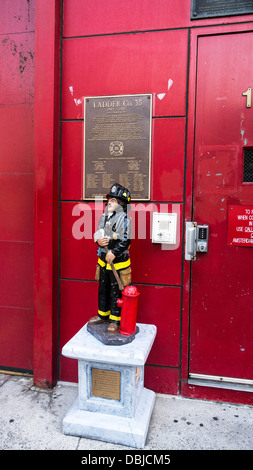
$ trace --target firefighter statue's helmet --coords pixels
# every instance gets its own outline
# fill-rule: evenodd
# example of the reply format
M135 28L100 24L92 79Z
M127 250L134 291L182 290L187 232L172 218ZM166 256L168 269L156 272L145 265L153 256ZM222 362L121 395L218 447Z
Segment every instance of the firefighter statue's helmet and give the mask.
M119 199L125 203L129 203L131 199L131 197L129 189L123 186L118 183L114 183L112 187L111 187L109 192L106 196L108 200L108 198L114 198L112 197Z

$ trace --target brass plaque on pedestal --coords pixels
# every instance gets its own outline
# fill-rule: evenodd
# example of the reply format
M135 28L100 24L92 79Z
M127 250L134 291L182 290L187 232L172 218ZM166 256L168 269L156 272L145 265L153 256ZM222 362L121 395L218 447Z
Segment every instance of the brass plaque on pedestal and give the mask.
M120 372L116 371L107 370L92 368L91 373L92 371L92 396L95 396L109 399L120 400Z
M150 200L151 143L152 107L152 94L139 94L137 95L124 95L93 97L85 97L84 102L84 154L83 177L83 199L91 200L98 196L105 196L113 184L117 182L130 189L132 200Z

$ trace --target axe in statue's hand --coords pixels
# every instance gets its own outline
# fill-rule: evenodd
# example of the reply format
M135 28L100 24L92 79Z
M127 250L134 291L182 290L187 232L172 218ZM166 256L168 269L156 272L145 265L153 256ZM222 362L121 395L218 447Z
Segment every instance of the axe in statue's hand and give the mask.
M123 286L119 276L117 272L113 263L114 262L110 263L109 263L111 267L118 284L120 291L124 290L124 286ZM105 247L106 253L108 253L108 249L107 246Z

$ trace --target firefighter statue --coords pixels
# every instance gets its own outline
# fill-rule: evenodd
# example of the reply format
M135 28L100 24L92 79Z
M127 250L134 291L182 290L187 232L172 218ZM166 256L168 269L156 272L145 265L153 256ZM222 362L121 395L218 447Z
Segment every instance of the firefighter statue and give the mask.
M123 288L131 283L131 266L129 254L129 247L131 240L131 220L128 216L127 209L130 202L130 193L128 189L115 182L107 195L107 202L104 213L99 222L97 231L94 235L94 240L98 246L98 261L96 271L96 278L99 282L98 297L98 314L89 320L89 325L94 325L108 322L107 332L113 334L117 332L120 325L121 315L118 301L121 297L121 292Z

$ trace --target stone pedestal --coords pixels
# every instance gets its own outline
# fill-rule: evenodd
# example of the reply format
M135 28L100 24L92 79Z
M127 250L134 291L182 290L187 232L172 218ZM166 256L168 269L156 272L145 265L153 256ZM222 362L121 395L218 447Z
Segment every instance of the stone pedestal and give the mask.
M78 397L63 420L63 433L116 443L138 448L144 448L155 399L155 393L145 388L143 384L144 378L144 366L156 335L156 329L155 325L138 324L139 332L131 343L118 346L106 345L102 343L88 332L86 324L62 349L62 355L78 360L78 377L79 393Z

